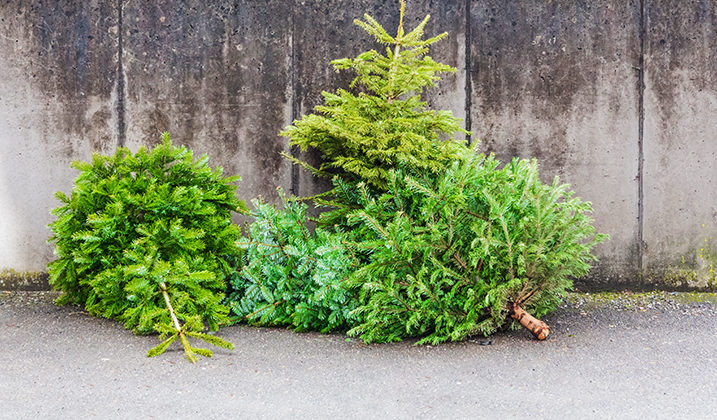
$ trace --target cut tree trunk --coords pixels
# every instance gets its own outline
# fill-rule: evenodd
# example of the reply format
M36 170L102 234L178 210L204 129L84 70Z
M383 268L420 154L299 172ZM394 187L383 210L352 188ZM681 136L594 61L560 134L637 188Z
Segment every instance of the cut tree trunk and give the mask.
M178 332L181 333L181 327L179 322L172 307L169 296L167 292L166 286L164 282L161 282L160 285L164 298L172 320L175 327Z
M197 359L184 331L183 331L181 326L172 306L167 290L165 283L161 281L160 285L167 307L176 330L182 344L185 350L185 354L187 359L194 364L196 364Z
M510 313L511 317L519 322L524 327L530 331L538 340L544 340L550 333L550 329L546 323L534 317L523 309L519 304L513 303Z

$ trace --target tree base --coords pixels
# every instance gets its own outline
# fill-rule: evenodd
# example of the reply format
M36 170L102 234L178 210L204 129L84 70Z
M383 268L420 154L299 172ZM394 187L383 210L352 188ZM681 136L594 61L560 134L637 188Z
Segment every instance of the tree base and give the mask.
M530 331L537 339L542 341L548 337L550 333L550 329L546 323L534 317L525 311L521 306L516 303L513 303L510 313L511 317L519 322L524 327Z

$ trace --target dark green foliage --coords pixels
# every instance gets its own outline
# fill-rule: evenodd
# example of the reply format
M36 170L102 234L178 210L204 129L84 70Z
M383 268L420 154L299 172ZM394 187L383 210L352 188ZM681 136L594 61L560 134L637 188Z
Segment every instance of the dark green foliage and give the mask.
M518 303L538 318L553 309L562 293L572 285L571 277L585 276L594 257L589 253L593 245L605 238L595 234L589 215L592 206L574 197L556 178L552 185L542 184L538 177L537 162L515 159L500 170L495 159L467 153L465 157L451 166L442 176L418 178L407 176L401 171L391 172L388 192L376 198L364 192L363 208L350 213L349 220L358 229L371 230L353 247L370 251L369 263L353 274L350 285L361 288L360 305L354 312L363 320L348 333L359 335L366 341L393 341L412 336L426 336L420 341L435 343L450 340L460 340L477 333L490 334L507 323L510 305Z
M49 265L50 281L53 288L64 292L59 303L73 302L84 306L91 314L120 320L137 333L151 333L173 324L162 292L165 288L178 318L185 322L200 320L191 325L206 325L214 331L227 320L228 308L221 304L227 277L232 270L225 259L240 255L235 242L241 235L240 229L231 222L231 213L244 204L235 198L237 177L224 178L220 167L213 171L207 164L208 158L204 155L194 163L192 152L184 147L173 147L166 132L162 143L149 153L142 147L134 156L127 148L121 148L112 156L93 155L92 163L74 162L73 167L81 172L70 197L60 192L55 195L63 204L51 212L59 218L50 225L58 259Z
M351 85L357 94L341 89L334 93L323 92L325 105L316 107L316 113L305 116L286 129L282 134L290 139L290 144L299 146L302 151L313 147L321 152L324 161L317 169L294 158L289 158L316 174L328 176L334 173L349 181L362 181L384 190L389 170L402 166L411 171L439 173L458 156L463 142L451 139L455 133L467 134L460 126L460 120L453 117L450 111L430 111L420 97L423 89L433 85L439 78L436 73L455 71L451 67L434 61L427 54L429 46L445 37L446 33L424 40L423 32L428 16L411 33L405 34L403 28L404 6L401 2L401 22L396 36L392 37L369 15L364 16L365 21L355 21L380 43L387 46L385 56L374 49L360 54L354 59L343 58L332 62L336 71L350 69L357 74Z
M355 266L355 259L342 245L343 235L318 228L312 233L307 226L306 206L293 200L287 200L279 188L284 210L257 200L253 202L255 210L249 214L254 220L249 229L249 238L238 243L245 251L245 265L231 277L230 285L234 291L229 298L230 306L239 319L254 325L280 326L287 325L299 331L316 330L324 332L345 328L353 319L349 313L357 304L352 294L343 287L342 282Z

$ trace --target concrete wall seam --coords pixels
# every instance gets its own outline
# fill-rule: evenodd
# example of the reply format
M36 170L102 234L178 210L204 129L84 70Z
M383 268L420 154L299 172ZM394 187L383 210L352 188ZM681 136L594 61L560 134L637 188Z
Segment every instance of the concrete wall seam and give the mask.
M116 95L117 131L117 148L125 147L126 142L125 103L125 90L126 78L123 67L123 0L117 0L117 24L118 28L117 33L117 75L116 79L117 89Z
M469 13L471 5L471 0L465 0L465 38L464 42L465 48L465 74L470 75L479 69L475 68L471 59L471 48L472 28L471 13ZM464 121L466 130L470 132L472 128L471 112L472 106L472 78L468 76L465 79L465 117ZM469 145L473 142L473 138L470 134L465 137Z
M638 171L637 175L638 183L638 207L637 262L637 266L640 271L644 270L644 262L645 244L643 235L644 229L644 102L645 84L644 77L645 55L645 38L647 30L646 11L646 0L640 0L640 51L639 62L637 70L638 76L638 136L637 140L638 144Z

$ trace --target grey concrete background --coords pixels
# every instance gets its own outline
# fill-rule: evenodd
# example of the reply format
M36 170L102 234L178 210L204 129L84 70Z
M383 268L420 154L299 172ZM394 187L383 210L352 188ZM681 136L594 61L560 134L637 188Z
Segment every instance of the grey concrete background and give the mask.
M547 182L557 175L576 189L580 197L593 203L598 229L611 235L611 240L599 246L600 261L593 270L589 286L598 288L626 282L633 283L638 279L638 233L640 221L638 211L638 70L640 50L639 6L620 0L582 3L573 1L541 2L504 1L474 2L471 12L474 24L472 34L473 130L482 136L485 150L494 152L505 161L517 156L539 158L543 180Z
M45 266L52 258L52 248L46 242L54 191L69 191L76 173L68 167L71 160L90 158L92 151L110 153L118 146L154 145L162 131L170 131L175 142L210 155L211 163L243 176L238 192L247 199L259 195L274 201L276 185L303 196L320 191L327 186L292 167L278 153L289 149L279 130L320 103L320 92L347 85L350 75L333 73L328 61L375 47L372 41L351 22L366 11L391 30L397 25L397 1L246 0L237 2L161 1L146 3L135 0L64 2L0 1L0 288L43 288ZM481 143L482 150L496 153L503 161L515 156L539 158L546 182L558 175L595 206L596 227L613 238L595 250L600 260L590 275L577 284L582 289L641 288L716 288L717 238L717 37L715 29L717 0L686 1L576 1L408 0L408 26L431 13L428 35L446 31L450 34L430 55L457 68L427 98L432 105L452 110Z
M714 286L717 266L717 2L698 1L688 2L670 0L657 2L648 9L646 18L649 31L645 39L645 79L644 208L645 267L656 277L673 280L683 278L711 278Z

